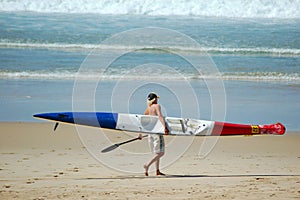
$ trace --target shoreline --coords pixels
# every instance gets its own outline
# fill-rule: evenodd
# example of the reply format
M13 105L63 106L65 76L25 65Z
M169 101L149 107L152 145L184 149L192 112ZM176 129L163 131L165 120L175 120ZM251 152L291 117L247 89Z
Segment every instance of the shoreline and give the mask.
M1 137L0 144L1 159L0 172L1 176L0 185L0 199L7 199L146 199L156 199L162 196L166 199L257 199L284 199L300 197L300 132L290 132L282 136L260 136L246 137L242 136L220 137L212 152L203 159L198 156L199 148L206 137L196 137L191 145L178 160L162 169L168 176L156 177L152 171L147 178L143 175L142 168L143 163L135 163L142 169L137 173L124 173L108 167L93 158L82 144L74 126L62 125L53 133L54 123L42 122L0 122L0 133ZM111 137L111 141L118 142L126 140L126 135L116 131L105 130ZM135 142L130 145L124 145L124 149L137 151L147 145L147 139L140 142ZM161 162L164 162L173 154L167 144L166 153ZM119 154L120 159L128 160L126 156ZM171 142L171 138L166 136L166 143Z

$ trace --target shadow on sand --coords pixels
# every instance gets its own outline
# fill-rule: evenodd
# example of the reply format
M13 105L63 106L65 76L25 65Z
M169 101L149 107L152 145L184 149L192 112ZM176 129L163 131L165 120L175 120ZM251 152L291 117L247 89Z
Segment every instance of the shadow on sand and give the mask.
M83 178L79 180L98 180L117 179L138 179L157 178L244 178L255 177L257 180L269 177L300 177L300 175L296 174L246 174L226 175L177 175L167 174L164 176L142 176L136 175L124 176L104 177L103 177Z

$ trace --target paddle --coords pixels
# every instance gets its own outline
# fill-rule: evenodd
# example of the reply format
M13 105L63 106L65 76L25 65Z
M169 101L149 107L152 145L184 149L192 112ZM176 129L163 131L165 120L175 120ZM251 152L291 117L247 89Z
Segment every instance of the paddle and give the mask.
M55 132L57 128L59 124L60 123L56 122L54 128L54 130Z
M132 142L136 140L137 140L141 139L138 137L136 138L130 139L130 140L119 143L114 144L102 150L101 153L105 153L113 150L124 144ZM147 135L143 135L145 136L142 136L142 138L147 137Z

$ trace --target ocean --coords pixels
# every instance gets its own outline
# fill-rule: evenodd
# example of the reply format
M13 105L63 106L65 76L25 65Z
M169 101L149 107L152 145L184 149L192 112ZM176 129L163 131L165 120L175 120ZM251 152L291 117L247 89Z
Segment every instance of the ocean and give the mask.
M167 1L145 1L141 0L107 1L84 0L68 1L29 1L25 0L13 1L0 0L0 98L1 106L0 121L39 121L31 117L34 113L77 110L84 111L98 111L134 113L143 113L146 105L146 98L149 92L155 91L161 96L160 101L165 115L176 117L189 117L238 123L263 124L281 122L290 130L300 130L300 40L300 13L299 9L300 1L265 1L261 0L251 1L238 0L233 4L228 1L215 0L211 1L180 1L176 3ZM189 59L197 62L191 63Z

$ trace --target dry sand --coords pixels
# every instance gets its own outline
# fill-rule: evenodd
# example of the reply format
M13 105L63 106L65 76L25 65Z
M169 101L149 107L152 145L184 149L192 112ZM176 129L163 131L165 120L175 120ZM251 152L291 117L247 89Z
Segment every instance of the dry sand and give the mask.
M155 177L152 172L149 177L144 177L142 173L138 174L123 173L110 169L94 159L81 143L74 127L67 125L61 125L54 135L52 123L15 123L0 123L1 144L0 149L1 156L0 171L1 176L0 189L0 199L111 199L240 199L300 199L300 133L288 133L283 136L221 137L212 152L202 160L198 155L199 148L205 137L196 137L189 149L173 164L161 170L169 175L165 177ZM114 141L123 141L127 139L117 131L111 132ZM142 142L135 142L125 145L129 148L134 148L138 149L147 142L143 140ZM167 148L165 158L171 153ZM172 138L166 137L166 142Z

